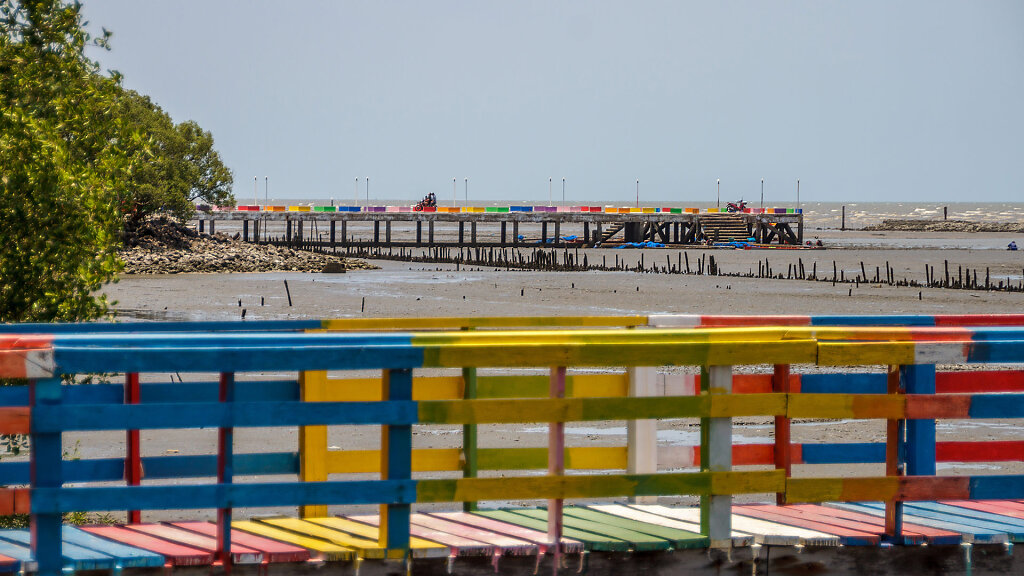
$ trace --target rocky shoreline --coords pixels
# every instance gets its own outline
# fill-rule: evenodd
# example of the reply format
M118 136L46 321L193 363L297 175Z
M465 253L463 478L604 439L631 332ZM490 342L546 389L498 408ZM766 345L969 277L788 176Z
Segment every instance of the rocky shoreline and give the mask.
M864 227L863 230L870 231L917 231L940 232L969 232L1024 233L1024 224L1009 222L983 222L960 220L931 220L909 219L886 219L879 224Z
M336 273L359 269L374 269L378 267L360 260L266 245L246 243L224 234L200 235L191 229L172 221L157 219L146 222L125 238L125 247L118 253L125 264L124 274L218 273L291 271Z

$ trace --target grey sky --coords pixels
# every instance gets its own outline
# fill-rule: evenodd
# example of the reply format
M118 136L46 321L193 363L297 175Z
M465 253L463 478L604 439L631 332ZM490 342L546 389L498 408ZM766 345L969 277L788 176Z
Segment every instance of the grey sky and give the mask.
M792 201L798 177L803 200L1024 201L1024 3L1018 1L782 2L431 1L427 2L84 0L91 27L113 30L113 52L98 55L104 66L123 72L126 86L150 95L178 121L194 119L214 134L219 149L234 172L238 200L252 199L252 178L258 175L260 198L268 175L272 198L351 198L355 177L371 177L370 197L415 200L431 190L447 201L456 176L460 199L468 176L470 199L546 201L550 176L558 199L565 176L568 201L629 200L639 177L642 202L715 201L715 178L722 178L722 198L757 198L763 176L768 200Z

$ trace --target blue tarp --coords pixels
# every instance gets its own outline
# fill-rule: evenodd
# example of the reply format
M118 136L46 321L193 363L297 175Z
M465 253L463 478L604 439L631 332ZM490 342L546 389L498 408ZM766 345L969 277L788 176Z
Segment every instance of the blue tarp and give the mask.
M624 243L616 247L616 249L629 248L658 248L665 247L665 245L657 242L648 241L646 242L636 243L634 242Z

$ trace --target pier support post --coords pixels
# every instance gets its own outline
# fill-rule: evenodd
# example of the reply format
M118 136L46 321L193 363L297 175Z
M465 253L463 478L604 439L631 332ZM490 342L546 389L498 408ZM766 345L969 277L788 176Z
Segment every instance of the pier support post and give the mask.
M205 223L203 219L199 217L198 222L198 231L199 235L204 233L204 229Z
M247 243L249 240L249 220L244 218L243 223L243 230L242 241Z
M554 223L554 234L553 243L556 245L560 244L561 240L560 229L560 221L556 220Z
M210 234L212 237L215 233L215 220L211 219L209 225L210 230Z
M261 224L261 220L257 219L253 221L253 242L258 244L260 242Z
M705 472L726 472L732 469L732 441L731 418L727 417L702 418L701 433L701 470ZM732 497L728 495L710 495L701 497L701 532L708 536L711 548L725 548L731 546L731 511ZM702 371L702 382L708 382L707 393L711 395L732 393L732 366L706 366Z
M603 234L603 229L602 222L597 222L596 227L596 231L594 240L592 244L596 245L602 242Z
M381 448L381 480L411 480L412 426L407 425L382 425ZM403 504L381 504L380 509L379 544L382 548L394 550L409 548L410 517L411 507L407 502ZM412 369L395 369L383 371L383 401L412 401Z
M657 474L657 421L652 419L627 421L627 474ZM629 397L648 397L656 395L657 380L656 367L628 367L627 372L629 380ZM657 496L633 496L629 500L634 503L651 504L657 503Z
M428 242L429 246L433 247L435 242L434 237L435 222L432 219L428 224Z
M470 230L471 228L471 246L476 248L477 244L477 223L475 220L471 222Z
M416 225L416 245L421 247L422 243L422 220L417 220Z
M519 242L519 224L518 220L513 221L513 238L512 242L513 246L518 246Z
M342 220L341 224L342 224L341 230L342 244L343 246L347 246L349 242L347 231L347 220Z
M286 222L286 231L285 238L286 244L290 244L292 240L292 223L289 218Z
M297 232L295 240L297 245L301 246L304 241L304 221L300 219L296 221L297 228Z
M503 248L507 245L507 222L503 220L500 224L500 244Z
M374 230L373 241L374 245L379 245L380 239L380 220L375 220L373 224Z
M589 221L584 221L583 233L584 245L590 244L590 225Z
M542 222L541 237L541 242L542 246L547 245L547 235L548 225L547 221Z
M460 220L458 230L458 243L460 246L463 245L464 241L465 222Z
M332 219L330 222L330 245L332 249L336 246L336 221Z
M385 242L389 247L391 244L391 236L392 222L389 220L385 222Z

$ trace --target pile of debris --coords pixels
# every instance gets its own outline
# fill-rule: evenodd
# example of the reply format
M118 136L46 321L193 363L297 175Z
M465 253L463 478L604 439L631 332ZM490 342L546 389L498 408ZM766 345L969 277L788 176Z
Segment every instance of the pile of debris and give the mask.
M961 220L928 220L906 219L884 219L882 223L865 227L864 230L873 231L919 231L942 232L972 232L1024 233L1024 223L1004 222L981 222Z
M125 264L124 274L218 273L243 272L299 271L306 272L343 272L356 269L373 269L378 268L361 260L264 245L249 244L223 234L203 235L177 222L162 218L154 218L144 222L124 238L124 248L118 253Z

